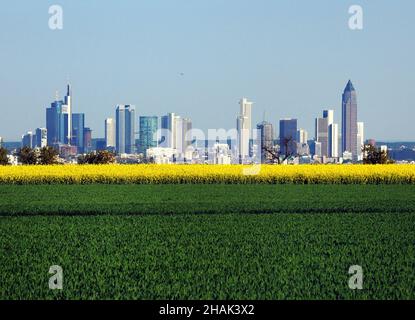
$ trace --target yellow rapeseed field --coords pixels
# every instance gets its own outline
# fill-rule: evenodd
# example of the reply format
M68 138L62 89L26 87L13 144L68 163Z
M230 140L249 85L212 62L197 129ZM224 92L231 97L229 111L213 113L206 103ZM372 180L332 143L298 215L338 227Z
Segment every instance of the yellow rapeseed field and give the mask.
M113 165L67 165L45 166L0 166L0 184L89 184L93 183L110 184L173 184L186 183L190 184L207 183L247 184L251 183L274 184L290 183L307 184L390 184L415 184L415 165L300 165L294 166L288 165L284 166L274 165L251 166L231 165Z

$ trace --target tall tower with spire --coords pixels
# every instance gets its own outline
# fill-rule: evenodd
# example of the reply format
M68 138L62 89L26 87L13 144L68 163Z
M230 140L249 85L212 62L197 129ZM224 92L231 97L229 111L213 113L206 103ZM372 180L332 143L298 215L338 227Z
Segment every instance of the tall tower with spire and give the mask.
M351 153L354 161L357 161L358 154L357 131L357 98L356 91L351 81L349 80L342 96L342 151L345 152L346 151Z
M65 104L67 107L67 143L70 144L71 144L72 136L72 97L71 86L69 83L67 86L67 93L65 97Z

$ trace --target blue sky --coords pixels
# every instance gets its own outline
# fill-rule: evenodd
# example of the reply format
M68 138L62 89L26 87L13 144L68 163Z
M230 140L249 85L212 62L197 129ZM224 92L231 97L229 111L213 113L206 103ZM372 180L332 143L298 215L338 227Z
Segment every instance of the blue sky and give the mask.
M336 120L340 123L341 94L348 80L352 79L358 93L359 120L365 122L366 138L415 140L414 122L415 112L413 96L415 80L415 19L415 2L411 0L388 1L302 0L150 0L146 1L128 0L113 1L99 0L22 0L3 2L0 7L0 135L7 140L18 140L25 131L45 125L45 109L54 98L56 89L63 95L68 76L73 86L74 112L84 112L95 137L103 137L105 117L114 116L116 104L136 104L138 115L161 115L171 111L193 119L194 128L234 128L239 99L244 95L254 102L254 123L261 122L265 111L267 120L277 126L279 118L294 117L299 119L299 125L314 135L314 120L326 107L335 109ZM48 9L51 4L60 4L64 11L64 28L60 32L48 29ZM364 28L361 32L348 29L349 7L355 4L362 5L364 12Z

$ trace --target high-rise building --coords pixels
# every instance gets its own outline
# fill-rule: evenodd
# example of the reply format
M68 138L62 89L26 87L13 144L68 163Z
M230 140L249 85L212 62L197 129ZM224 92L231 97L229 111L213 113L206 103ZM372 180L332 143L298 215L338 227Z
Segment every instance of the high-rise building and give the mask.
M107 118L105 121L105 140L106 148L113 148L116 146L115 137L115 123L113 118Z
M0 148L2 148L3 144L3 139L4 138L0 137Z
M176 113L169 113L166 115L161 117L161 130L162 128L161 137L161 141L160 145L165 148L169 148L176 149L176 122L178 118L179 117L174 114Z
M281 119L279 123L280 127L279 133L280 151L281 155L296 155L297 149L296 143L297 129L297 119Z
M328 140L329 144L328 149L329 147L329 157L334 158L338 158L339 156L339 132L338 125L337 123L333 123L329 126L328 130L329 134L329 138Z
M274 145L274 132L273 125L266 121L264 121L257 125L257 129L259 132L258 136L259 140L257 144L260 149L261 159L261 163L266 163L272 160L272 155L270 152Z
M178 152L180 154L185 155L187 152L192 143L191 130L192 132L192 123L190 119L186 118L176 117L175 124L175 148Z
M351 81L349 80L342 96L342 154L346 151L351 153L353 161L357 160L358 153L357 132L357 95L354 87Z
M22 136L22 147L26 147L33 148L33 133L32 131L28 131L27 133Z
M37 128L35 132L35 147L42 148L47 146L47 129L45 128Z
M67 116L67 122L66 127L67 127L66 131L67 133L66 142L67 144L71 144L72 138L72 96L71 87L69 83L67 86L67 94L64 101L65 101Z
M323 110L323 118L316 118L316 128L315 137L316 141L321 142L321 152L322 156L334 158L338 157L338 125L334 121L334 110Z
M357 151L358 155L358 159L359 161L363 160L363 153L362 149L364 146L364 123L362 122L358 122L357 125L358 130L357 131L357 139L358 147Z
M307 144L308 142L308 132L306 130L302 129L298 129L297 131L296 140L299 144Z
M91 152L92 150L92 131L90 128L86 127L84 128L83 137L84 140L83 145L83 152L86 153Z
M158 147L157 135L158 127L158 116L139 116L139 134L138 153L146 154L146 150L150 148Z
M244 98L240 99L240 113L237 119L237 141L239 162L243 163L245 159L249 156L251 132L252 107L253 103Z
M52 146L58 144L70 144L72 136L72 107L71 88L68 84L67 90L67 94L62 102L57 96L55 101L51 103L51 107L46 109L46 116L47 140L48 145Z
M116 109L116 147L117 153L121 154L125 153L127 154L131 154L135 153L135 106L131 105L118 105Z
M77 147L77 151L81 154L84 153L84 139L85 119L85 115L82 113L75 113L73 114L72 115L72 145Z
M328 118L318 118L316 119L315 132L315 139L316 141L321 143L321 156L323 156L328 157L329 143L328 122Z

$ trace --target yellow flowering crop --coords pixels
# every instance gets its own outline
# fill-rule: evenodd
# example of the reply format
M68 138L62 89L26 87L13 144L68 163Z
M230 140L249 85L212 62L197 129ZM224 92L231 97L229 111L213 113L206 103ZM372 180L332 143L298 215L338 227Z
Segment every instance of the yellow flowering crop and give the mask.
M264 165L256 167L235 165L114 165L78 165L34 166L0 166L0 184L89 184L93 183L114 184L157 184L170 183L174 184L185 183L233 183L237 184L258 183L272 184L287 183L310 184L394 184L415 184L415 165L298 165L294 166Z

